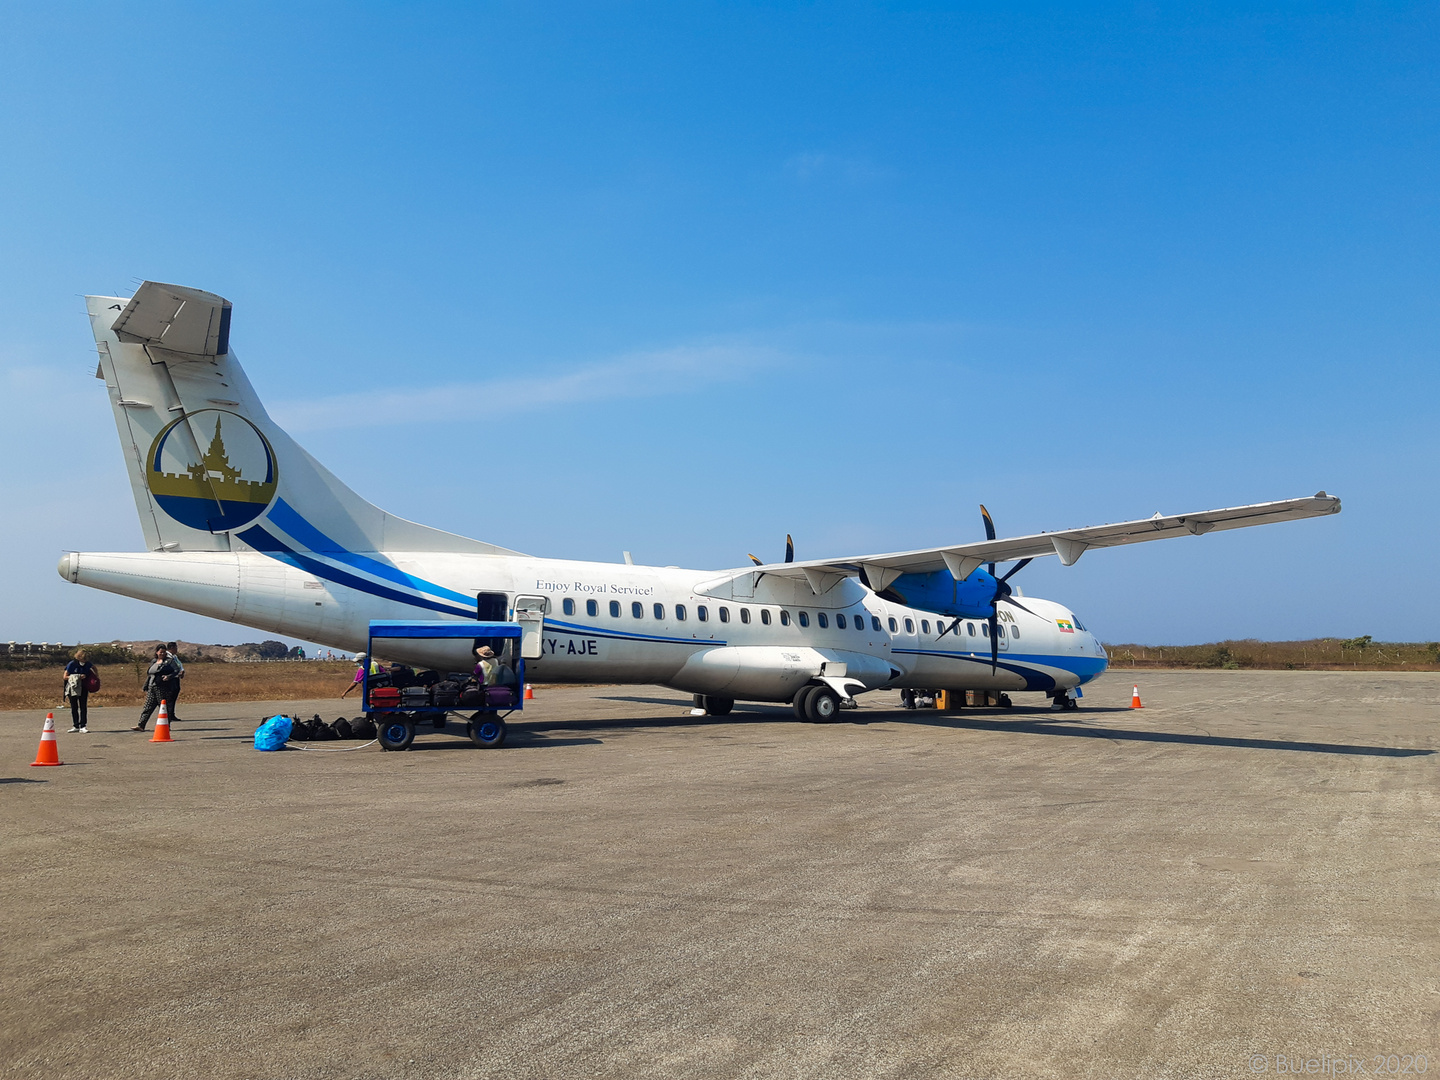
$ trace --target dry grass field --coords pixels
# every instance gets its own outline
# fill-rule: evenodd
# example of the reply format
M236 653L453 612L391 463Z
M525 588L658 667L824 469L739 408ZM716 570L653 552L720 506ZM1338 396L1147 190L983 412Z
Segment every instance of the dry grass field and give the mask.
M325 699L339 697L354 677L355 664L347 662L276 662L268 663L189 663L177 709L183 715L184 703ZM0 671L0 710L23 709L68 709L62 698L62 667ZM144 664L100 664L101 690L89 698L91 706L140 706L143 701Z
M1248 639L1183 646L1164 646L1129 644L1105 644L1113 668L1168 668L1296 670L1401 671L1440 671L1440 643L1403 643L1377 642L1366 636L1352 639L1327 638L1298 641L1270 642Z

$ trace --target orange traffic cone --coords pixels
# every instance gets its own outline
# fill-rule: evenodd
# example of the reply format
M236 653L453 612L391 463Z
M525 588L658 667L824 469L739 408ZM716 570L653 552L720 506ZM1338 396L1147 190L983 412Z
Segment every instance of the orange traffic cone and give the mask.
M1141 709L1143 707L1138 690L1138 685L1134 685L1132 693L1132 701L1130 707L1132 709Z
M170 734L170 721L165 703L161 701L153 736L150 742L169 742L174 741Z
M64 764L59 759L53 712L47 714L43 729L36 760L32 762L32 766L58 766Z
M524 700L534 700L534 693L531 684L526 683L524 691Z

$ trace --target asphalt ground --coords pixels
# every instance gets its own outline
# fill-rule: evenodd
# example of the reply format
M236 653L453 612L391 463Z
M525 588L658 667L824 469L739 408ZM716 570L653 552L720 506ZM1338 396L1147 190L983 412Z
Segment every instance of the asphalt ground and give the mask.
M896 694L872 695L835 725L803 725L779 708L741 706L727 719L690 717L686 697L660 688L549 688L514 722L506 749L478 750L457 733L422 736L410 752L255 752L250 739L266 705L185 705L169 746L127 731L137 710L93 710L90 735L59 735L64 768L31 768L43 713L0 713L0 988L0 1077L1245 1077L1327 1063L1328 1075L1369 1075L1440 1066L1440 957L1437 902L1440 675L1216 671L1143 674L1144 711L1127 710L1132 678L1117 671L1092 689L1081 711L971 709L954 715L898 711ZM289 703L286 711L351 716L339 702Z

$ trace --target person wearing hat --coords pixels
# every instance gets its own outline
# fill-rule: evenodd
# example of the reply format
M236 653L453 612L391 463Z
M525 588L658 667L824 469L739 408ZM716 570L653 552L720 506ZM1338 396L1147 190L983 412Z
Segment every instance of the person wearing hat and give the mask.
M342 694L342 699L357 687L363 684L366 676L367 662L370 676L378 675L380 671L378 663L371 659L364 653L357 653L354 658L354 662L358 665L357 670L351 684Z
M474 650L477 661L474 671L475 681L482 686L491 686L497 684L502 666L491 647L486 645L479 645Z

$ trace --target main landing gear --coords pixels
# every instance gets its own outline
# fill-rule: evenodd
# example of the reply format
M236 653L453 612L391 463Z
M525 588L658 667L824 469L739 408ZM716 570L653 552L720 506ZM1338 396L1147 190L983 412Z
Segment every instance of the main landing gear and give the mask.
M792 703L797 719L814 723L826 723L834 721L838 716L840 709L840 698L829 686L812 684L801 687L796 693Z
M1069 710L1078 710L1078 701L1067 689L1049 692L1052 709Z
M725 716L731 712L734 704L734 699L720 696L694 694L694 708L703 709L707 715L716 716Z

